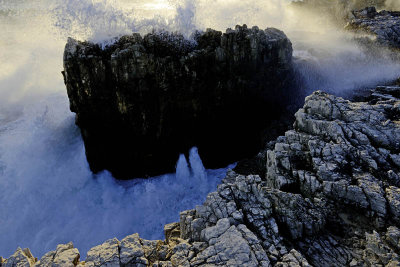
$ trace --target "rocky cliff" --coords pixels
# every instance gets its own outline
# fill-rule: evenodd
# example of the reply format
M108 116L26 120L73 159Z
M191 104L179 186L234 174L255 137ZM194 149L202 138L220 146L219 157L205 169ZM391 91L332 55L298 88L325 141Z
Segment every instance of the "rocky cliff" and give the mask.
M87 158L91 168L95 172L108 169L115 177L125 179L155 175L173 171L179 154L186 152L193 146L197 146L206 166L210 168L219 167L257 153L261 147L262 134L269 120L278 118L293 96L295 90L290 90L292 45L283 32L272 28L261 30L256 27L250 29L245 25L228 30L224 33L212 30L194 34L193 40L187 40L180 35L163 32L151 33L144 36L137 34L122 37L114 44L103 49L96 44L69 39L65 48L63 73L72 111L76 113L76 123L80 128L85 145Z
M375 7L368 7L363 9L354 11L352 12L354 16L352 20L346 25L346 29L354 31L363 34L369 34L376 38L375 41L380 45L396 49L400 49L400 12L396 11L384 11L377 12Z
M79 253L71 244L61 245L37 262L28 250L19 249L0 266L70 266L80 265L89 266L314 266L400 266L400 87L379 87L362 102L352 102L318 91L307 97L304 107L297 112L294 128L269 144L269 149L261 153L266 172L261 175L239 175L231 170L215 192L209 194L203 205L181 213L179 222L165 226L165 240L151 241L142 239L136 234L127 237L120 241L112 239L88 251L85 262L79 262Z

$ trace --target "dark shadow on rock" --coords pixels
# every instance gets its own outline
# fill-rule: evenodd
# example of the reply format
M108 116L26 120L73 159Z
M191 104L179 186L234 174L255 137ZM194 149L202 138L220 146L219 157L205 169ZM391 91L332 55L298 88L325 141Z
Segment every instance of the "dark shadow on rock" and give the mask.
M114 44L103 49L96 44L69 39L64 52L64 76L72 111L76 113L76 123L80 128L85 145L88 162L93 173L107 169L118 179L152 176L173 171L179 154L187 152L191 147L197 146L206 168L219 168L238 160L256 155L265 140L265 134L272 121L287 113L287 106L298 99L296 93L295 75L292 66L292 44L282 31L271 28L260 30L256 27L249 29L244 24L224 33L212 30L194 33L193 40L188 40L180 35L166 32L150 33L143 37L138 34L122 37Z

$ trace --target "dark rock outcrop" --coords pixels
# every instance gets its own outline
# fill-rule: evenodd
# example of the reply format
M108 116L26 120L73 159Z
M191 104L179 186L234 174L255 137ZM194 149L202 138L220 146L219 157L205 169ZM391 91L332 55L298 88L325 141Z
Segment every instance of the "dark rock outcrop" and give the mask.
M255 155L261 147L261 135L269 119L278 117L293 96L289 86L291 70L292 45L283 32L272 28L260 30L256 27L249 29L245 25L228 30L224 33L212 30L195 34L192 42L179 35L162 32L148 34L143 37L138 34L122 37L114 44L103 49L96 44L69 39L64 52L64 76L72 111L76 113L76 123L80 128L85 145L87 158L91 168L95 172L108 169L118 178L129 178L160 174L173 170L179 154L186 152L193 146L197 146L206 166L210 168L222 166L242 158Z
M3 262L4 267L19 263L25 266L58 266L57 262L73 265L88 266L400 266L400 87L378 87L368 98L368 102L352 102L318 91L307 97L304 107L297 112L294 128L276 140L270 148L264 152L265 178L255 175L242 175L230 171L215 192L209 194L204 204L180 213L180 222L165 225L165 240L152 241L141 239L136 233L119 241L113 238L87 252L86 262L78 262L80 256L71 244L61 245L38 261L26 250L18 249L15 254Z
M400 49L400 11L384 11L377 12L375 7L368 7L361 10L353 11L354 18L346 25L346 29L350 30L355 31L362 34L369 34L376 38L376 43L383 46L395 49Z

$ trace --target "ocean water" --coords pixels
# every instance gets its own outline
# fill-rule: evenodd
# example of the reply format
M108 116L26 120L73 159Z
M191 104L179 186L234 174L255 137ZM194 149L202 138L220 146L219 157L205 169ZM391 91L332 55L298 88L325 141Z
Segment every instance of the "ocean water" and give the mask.
M163 224L179 221L179 212L194 207L204 201L207 193L213 191L224 176L229 167L217 170L205 170L196 149L192 149L187 160L183 155L177 161L177 172L146 180L140 179L126 182L116 181L107 171L94 176L89 170L79 130L74 123L74 114L69 111L68 100L61 73L63 49L68 36L108 44L116 36L137 32L145 33L155 28L182 32L189 38L193 30L211 28L224 30L237 24L257 25L261 28L276 27L284 30L292 41L294 46L295 65L304 83L303 91L323 90L338 94L390 81L400 76L400 64L388 54L371 55L364 52L353 39L352 35L341 30L318 14L296 11L289 7L289 0L248 1L232 0L169 0L0 0L0 103L0 255L7 258L19 247L29 247L35 256L39 258L48 251L55 249L57 244L72 241L84 258L89 248L113 237L121 238L135 232L148 239L163 239Z

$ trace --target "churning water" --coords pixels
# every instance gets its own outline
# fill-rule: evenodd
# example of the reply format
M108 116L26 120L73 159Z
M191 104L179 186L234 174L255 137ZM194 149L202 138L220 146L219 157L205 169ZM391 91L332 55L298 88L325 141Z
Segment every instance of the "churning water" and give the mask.
M299 75L306 81L304 89L308 92L319 89L339 93L396 79L400 72L400 65L389 57L366 55L349 36L318 16L297 13L286 6L290 0L243 1L239 0L202 0L196 1L136 0L0 0L0 255L7 257L13 253L18 246L29 247L36 257L40 257L49 250L54 250L57 244L72 241L84 257L89 248L113 237L121 238L135 232L148 239L162 239L163 225L178 220L180 211L191 208L203 202L207 193L214 190L228 169L205 170L196 149L191 150L188 160L181 156L178 161L176 174L169 174L147 180L138 179L128 182L117 182L106 172L93 176L88 167L79 130L74 124L74 115L69 110L66 92L61 74L63 49L68 36L106 43L116 36L136 31L144 33L155 28L182 32L188 36L195 29L204 29L210 27L221 30L238 24L257 25L261 28L272 26L283 29L293 41Z

